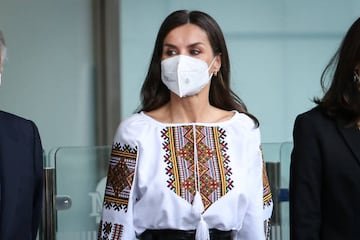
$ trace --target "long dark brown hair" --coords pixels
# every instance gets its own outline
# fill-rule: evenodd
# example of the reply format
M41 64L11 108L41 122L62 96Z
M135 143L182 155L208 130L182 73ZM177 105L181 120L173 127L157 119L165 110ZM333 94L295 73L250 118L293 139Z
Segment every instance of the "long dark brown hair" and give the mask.
M335 119L341 119L348 125L354 124L359 120L360 114L360 86L359 82L354 80L354 75L355 69L360 63L360 18L358 18L352 25L347 32L340 46L325 68L321 76L321 84L322 88L325 93L322 99L314 98L314 100L326 114ZM331 81L329 89L327 91L326 83L329 78Z
M247 115L253 119L257 127L259 123L255 116L251 115L243 102L230 88L230 62L224 36L218 24L212 17L205 13L198 11L178 10L167 16L160 27L156 40L148 72L141 90L141 105L138 111L150 111L158 108L167 103L170 99L170 93L168 89L161 80L161 60L164 40L168 33L175 28L188 23L195 24L206 32L210 42L214 55L219 55L221 58L221 67L217 75L212 77L209 95L209 101L211 105L226 110L236 110Z

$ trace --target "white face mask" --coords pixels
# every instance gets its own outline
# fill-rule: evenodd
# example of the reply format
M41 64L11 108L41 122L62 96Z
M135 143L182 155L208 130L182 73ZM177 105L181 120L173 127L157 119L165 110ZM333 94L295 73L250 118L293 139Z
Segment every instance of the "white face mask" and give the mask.
M196 94L200 92L208 83L212 76L212 72L209 77L209 69L214 62L215 57L209 67L205 61L195 58L184 55L178 55L173 57L166 59L161 62L161 78L163 82L168 88L168 89L176 94L180 97L191 96Z

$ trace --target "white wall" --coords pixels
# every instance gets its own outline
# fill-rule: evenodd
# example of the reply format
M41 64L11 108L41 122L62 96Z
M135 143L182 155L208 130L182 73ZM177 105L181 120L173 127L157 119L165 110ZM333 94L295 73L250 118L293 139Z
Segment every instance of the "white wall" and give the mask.
M122 0L120 5L121 47L121 95L122 119L132 113L138 105L140 88L146 73L157 31L162 21L171 11L182 8L203 10L212 15L222 27L228 44L232 66L232 84L234 89L246 103L250 111L258 117L261 123L263 142L279 142L291 140L292 127L295 116L313 106L310 100L315 95L321 95L319 80L322 69L336 49L345 31L360 14L360 0L319 0L315 2L308 0L301 1L287 0L278 1L254 0L228 0L224 2L213 0L202 1L178 0L165 1L161 0ZM95 141L93 73L91 0L64 0L60 1L48 0L0 0L0 28L5 33L8 49L8 60L4 65L3 83L0 89L0 109L12 112L35 121L39 128L46 152L57 146L76 146L93 145Z
M250 111L258 117L261 123L263 142L279 142L291 140L292 127L295 116L313 106L310 100L314 95L321 95L319 80L322 69L336 49L345 31L360 13L360 2L355 0L344 1L340 0L297 1L291 0L274 1L258 0L228 0L224 2L213 0L202 1L176 0L169 1L155 0L122 0L120 5L121 47L121 96L122 118L127 117L138 107L140 88L146 73L157 31L162 21L171 11L182 8L203 10L212 15L222 27L228 44L232 67L232 84L234 89L246 103ZM46 151L58 146L74 146L93 145L95 141L93 73L91 0L64 0L60 1L48 0L0 0L0 27L4 32L8 47L8 60L4 65L3 83L0 89L0 109L12 112L33 120L37 123Z
M55 147L61 146L84 145L93 145L95 141L94 136L95 131L94 126L93 63L92 48L92 17L91 0L63 0L59 1L51 0L0 0L0 28L4 33L8 51L8 59L4 64L3 82L0 88L0 109L14 113L33 120L38 126L44 147L46 152Z

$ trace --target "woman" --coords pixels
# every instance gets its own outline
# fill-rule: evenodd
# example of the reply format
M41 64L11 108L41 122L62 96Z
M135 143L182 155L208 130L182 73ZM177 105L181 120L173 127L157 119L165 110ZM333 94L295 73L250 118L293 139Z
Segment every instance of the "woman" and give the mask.
M316 107L309 111L298 116L295 122L293 136L294 146L291 157L290 186L290 224L291 240L301 240L305 239L318 240L344 240L359 239L360 231L360 108L360 18L355 21L346 34L340 47L323 72L321 82L323 89L325 89L326 76L331 72L332 80L330 86L321 100L315 99Z
M230 69L228 53L223 35L216 21L204 12L182 10L173 12L163 22L158 33L149 70L141 91L142 105L141 110L121 123L116 133L111 156L102 217L99 230L99 239L158 239L163 240L190 239L205 240L252 239L264 239L269 237L269 220L272 209L271 196L260 149L260 135L257 119L248 113L239 98L231 91L229 75Z

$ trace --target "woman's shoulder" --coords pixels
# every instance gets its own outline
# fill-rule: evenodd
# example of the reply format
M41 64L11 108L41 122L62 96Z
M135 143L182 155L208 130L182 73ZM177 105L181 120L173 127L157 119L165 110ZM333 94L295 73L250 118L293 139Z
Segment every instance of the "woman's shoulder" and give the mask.
M331 121L331 120L324 112L319 106L315 106L309 110L302 113L298 114L295 121L298 122L312 123L321 122L321 123Z
M126 130L124 129L131 130L142 131L140 130L146 127L150 127L148 126L151 125L151 122L149 118L143 112L139 112L130 115L126 117L121 121L119 125L119 129Z
M241 113L237 111L233 111L234 115L230 121L229 120L227 125L226 126L225 130L227 130L229 135L230 137L230 135L241 141L246 138L246 139L251 140L251 139L257 142L261 141L260 140L260 129L255 122L251 117L244 113Z
M233 116L234 121L239 127L250 130L254 130L258 129L258 128L255 121L248 115L245 113L241 113L237 111L234 110L234 118Z
M124 118L121 122L122 125L135 125L140 124L144 121L147 120L143 117L143 113L141 112L137 112L139 113L134 113Z
M145 117L143 113L139 112L141 113L135 113L128 116L123 119L118 126L117 130L116 131L115 137L128 138L135 138L147 130L145 129L149 127L149 120Z
M335 120L330 117L318 106L315 107L309 110L298 115L295 120L293 129L294 133L311 134L322 135L327 132L331 132L335 130L336 126L336 120Z

